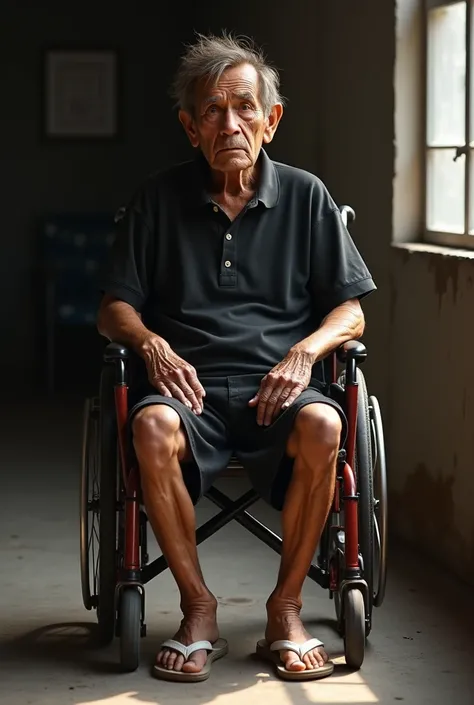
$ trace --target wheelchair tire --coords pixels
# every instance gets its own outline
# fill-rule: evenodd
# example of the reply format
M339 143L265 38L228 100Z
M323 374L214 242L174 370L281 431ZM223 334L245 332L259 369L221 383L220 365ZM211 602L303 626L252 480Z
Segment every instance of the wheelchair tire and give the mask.
M375 543L376 555L374 559L374 569L375 575L373 605L378 608L382 605L385 594L387 575L387 554L388 528L387 517L388 513L387 480L385 447L382 418L378 401L376 397L372 396L369 399L369 406L372 430L374 471L373 478L375 504L374 508L375 512Z
M99 503L100 511L99 540L99 586L97 608L98 627L100 644L106 645L111 642L115 634L116 617L115 594L117 575L117 480L118 464L117 441L117 429L114 400L114 370L112 366L105 365L101 373L100 388L100 409L99 428L100 450L100 490Z
M352 588L345 591L343 599L344 604L343 608L344 616L344 647L346 664L353 669L360 669L364 660L365 655L366 631L365 604L362 592L356 588Z
M366 623L366 636L370 633L372 625L372 615L374 592L374 542L375 530L374 507L373 472L373 461L370 410L366 384L362 371L358 367L357 372L358 394L358 403L356 437L356 455L355 470L359 497L358 506L358 519L359 545L362 562L363 575L368 587L367 601L365 613ZM340 384L345 387L345 371L340 376Z
M138 668L140 659L141 621L142 605L142 599L139 589L134 587L127 587L122 589L120 597L118 623L120 639L120 667L123 672L133 672Z
M98 538L96 524L98 520L98 404L97 398L87 398L84 405L82 451L81 475L80 480L80 552L81 584L84 607L89 610L96 606L98 586Z

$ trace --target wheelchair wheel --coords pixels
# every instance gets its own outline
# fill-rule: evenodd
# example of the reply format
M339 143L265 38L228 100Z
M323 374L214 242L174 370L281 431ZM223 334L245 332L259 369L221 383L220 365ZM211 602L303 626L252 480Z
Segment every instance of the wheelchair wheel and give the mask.
M118 463L117 444L117 430L114 400L114 370L112 366L105 366L101 374L100 392L99 439L100 450L99 531L99 557L97 611L100 642L105 645L111 641L115 634L116 613L115 602L115 593L117 574L117 484Z
M139 667L140 655L141 623L142 605L141 593L138 588L133 587L123 588L120 597L118 622L120 638L120 664L122 671L127 672L135 671Z
M374 519L375 535L375 566L376 580L374 584L373 605L379 608L384 601L387 573L387 481L385 448L382 419L378 400L373 395L369 399L369 410L371 421L373 444L374 475L373 479L375 502L375 515Z
M364 598L362 593L358 588L353 588L345 591L343 599L344 604L343 608L344 616L344 647L346 664L351 668L359 670L363 662L365 654L366 632L365 605Z
M80 485L80 558L82 597L85 608L89 610L96 606L98 587L98 557L99 541L98 530L99 520L98 516L99 512L98 500L99 496L98 455L98 400L94 398L88 398L85 403L84 409L82 459Z
M356 437L356 455L355 470L359 497L358 506L358 519L359 545L363 575L368 587L367 601L365 613L366 625L366 636L370 634L372 623L372 613L374 594L374 558L375 532L373 474L373 450L372 431L367 390L364 376L359 367L357 371L358 395L358 403ZM338 380L340 385L345 387L345 372L343 372Z

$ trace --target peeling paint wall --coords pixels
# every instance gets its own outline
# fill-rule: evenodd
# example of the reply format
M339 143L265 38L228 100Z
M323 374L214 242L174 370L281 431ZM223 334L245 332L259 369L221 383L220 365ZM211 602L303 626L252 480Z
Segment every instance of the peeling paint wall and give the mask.
M391 339L398 349L396 374L391 392L391 422L389 431L391 478L391 519L398 532L444 562L455 572L474 583L474 515L471 502L474 495L474 390L473 367L474 333L471 324L474 301L474 259L463 259L449 255L394 250L392 265L392 278L394 299Z
M420 238L420 165L416 162L420 111L412 109L419 96L416 78L409 71L408 52L416 50L415 15L410 14L418 0L385 1L363 0L353 4L332 0L322 8L320 47L324 86L321 113L320 173L338 201L353 204L358 218L351 230L375 277L379 290L365 305L369 358L364 369L370 391L380 398L384 420L388 456L390 500L389 517L391 531L412 543L457 575L474 584L474 513L470 505L474 490L474 333L471 321L474 308L474 259L424 251L411 251L392 245L392 240L403 242ZM405 32L403 39L395 35L396 19ZM396 49L400 51L401 63L395 64Z

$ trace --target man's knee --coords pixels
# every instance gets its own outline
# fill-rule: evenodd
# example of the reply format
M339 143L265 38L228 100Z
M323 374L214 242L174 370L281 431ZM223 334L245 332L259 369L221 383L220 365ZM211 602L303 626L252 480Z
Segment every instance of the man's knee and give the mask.
M328 404L322 403L313 403L305 406L299 411L295 419L294 430L300 451L306 447L325 449L330 452L339 449L342 426L340 415L335 408Z
M132 425L134 447L139 457L149 454L153 454L155 462L168 462L174 455L183 456L183 446L180 417L176 411L167 405L152 405L144 408L137 413L133 420Z

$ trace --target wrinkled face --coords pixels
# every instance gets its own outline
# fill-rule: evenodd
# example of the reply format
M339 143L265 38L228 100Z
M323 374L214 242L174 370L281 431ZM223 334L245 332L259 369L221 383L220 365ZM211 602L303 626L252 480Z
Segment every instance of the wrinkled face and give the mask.
M247 64L225 70L216 85L203 81L196 88L195 112L193 116L181 110L179 116L193 147L200 147L211 167L216 170L225 172L240 171L253 166L257 160L262 144L271 142L282 114L282 107L279 103L273 107L269 115L265 116L259 97L258 75L254 67Z

